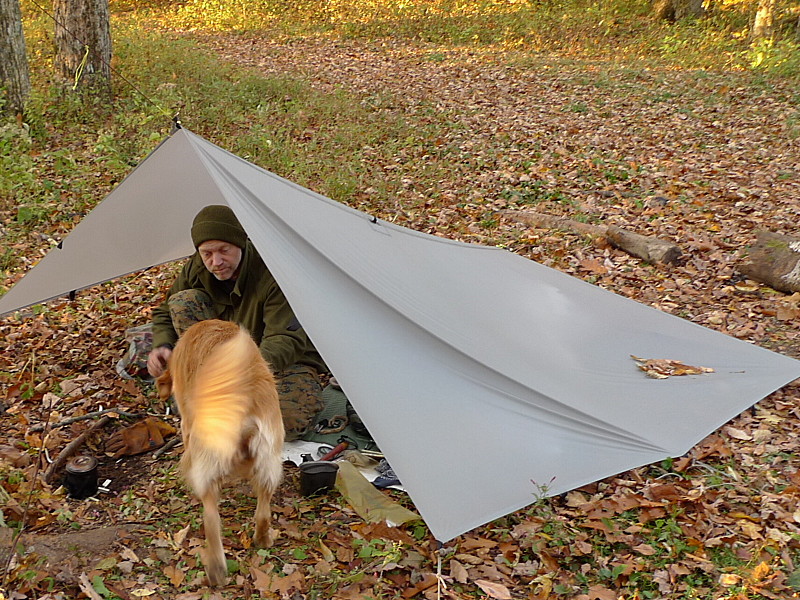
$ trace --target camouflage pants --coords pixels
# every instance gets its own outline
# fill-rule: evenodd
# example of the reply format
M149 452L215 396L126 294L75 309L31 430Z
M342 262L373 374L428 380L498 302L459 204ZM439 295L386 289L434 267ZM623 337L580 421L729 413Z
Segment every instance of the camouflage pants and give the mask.
M308 432L316 416L324 407L321 382L315 369L306 365L294 364L274 374L278 390L281 408L286 434L286 442L298 439ZM168 304L173 326L180 337L191 325L202 320L217 318L210 298L205 292L198 290L184 290L169 297ZM141 363L143 357L145 366L152 342L152 336L137 335L139 342L135 349L136 358L130 359L133 365ZM134 351L133 343L130 351Z

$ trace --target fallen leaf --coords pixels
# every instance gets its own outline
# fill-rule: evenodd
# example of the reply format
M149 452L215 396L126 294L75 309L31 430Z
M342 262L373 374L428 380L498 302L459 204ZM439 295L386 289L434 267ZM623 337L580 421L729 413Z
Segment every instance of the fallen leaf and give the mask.
M463 584L467 583L468 579L468 574L466 568L458 561L454 559L451 559L450 564L450 575L458 582Z
M328 562L332 562L335 560L335 556L328 546L325 545L321 539L319 542L320 551L324 560Z
M438 579L433 573L427 573L423 576L422 580L412 587L405 589L402 594L403 598L409 599L437 584Z
M292 590L303 590L305 582L305 578L302 572L298 569L289 575L282 577L272 577L270 586L270 590L274 592L279 592L282 596L287 597Z
M608 268L603 265L598 259L585 259L580 261L580 265L586 270L592 273L597 274L604 274L608 273Z
M488 596L497 600L512 600L512 595L506 586L486 580L480 579L475 582Z
M741 580L740 576L733 574L726 573L720 575L719 580L720 585L727 587L731 587L739 584Z
M748 441L752 440L752 436L743 430L728 426L724 430L726 434L735 439L744 441Z
M171 584L175 587L180 587L185 579L186 575L185 571L182 570L172 565L167 565L163 570L165 576L169 579Z
M250 566L249 569L251 575L253 579L253 587L260 592L263 593L270 591L270 587L272 576L264 571L254 566Z
M765 562L761 561L754 569L750 576L750 580L757 583L765 579L769 575L772 570L770 566Z
M646 556L650 556L655 555L656 551L651 545L647 544L640 544L632 548L637 552L641 554Z
M126 546L122 545L121 548L120 554L122 558L135 563L139 562L139 558L137 554L130 548Z
M590 586L589 592L586 596L587 600L617 600L618 596L616 592L605 587L600 585Z

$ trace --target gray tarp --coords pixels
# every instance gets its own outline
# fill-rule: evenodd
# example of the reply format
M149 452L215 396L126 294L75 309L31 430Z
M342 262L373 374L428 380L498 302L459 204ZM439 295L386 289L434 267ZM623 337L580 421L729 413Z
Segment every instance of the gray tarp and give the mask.
M800 376L800 361L782 356L624 298L501 249L461 243L417 232L375 219L287 181L225 151L184 129L176 132L155 151L53 251L0 300L0 314L192 252L188 224L202 205L225 202L234 210L283 289L301 321L390 462L435 537L442 542L532 503L540 494L553 495L629 469L686 453L693 445L753 403ZM647 377L630 357L667 358L714 369L713 373L657 380Z

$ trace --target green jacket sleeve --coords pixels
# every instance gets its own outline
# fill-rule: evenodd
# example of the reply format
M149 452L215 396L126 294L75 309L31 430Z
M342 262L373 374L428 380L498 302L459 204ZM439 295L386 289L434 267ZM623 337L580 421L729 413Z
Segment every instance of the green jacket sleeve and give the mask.
M191 261L187 261L168 292L165 301L152 311L153 337L153 348L157 348L164 345L170 345L174 346L178 339L178 335L173 326L169 308L167 301L174 294L179 291L189 288L188 277Z
M311 344L295 316L279 287L275 283L268 292L263 307L263 314L264 332L260 342L260 350L262 355L272 367L273 371L280 371L291 365L300 361Z

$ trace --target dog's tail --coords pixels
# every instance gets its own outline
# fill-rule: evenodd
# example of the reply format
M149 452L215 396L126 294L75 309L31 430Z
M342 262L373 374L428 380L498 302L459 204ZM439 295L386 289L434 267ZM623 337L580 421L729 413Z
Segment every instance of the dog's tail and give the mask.
M252 366L253 353L259 352L246 331L240 329L233 337L218 346L204 358L195 375L191 401L194 418L189 443L196 455L209 454L224 471L239 449L241 431L247 417L251 400L248 396L248 388L245 384L248 371Z

